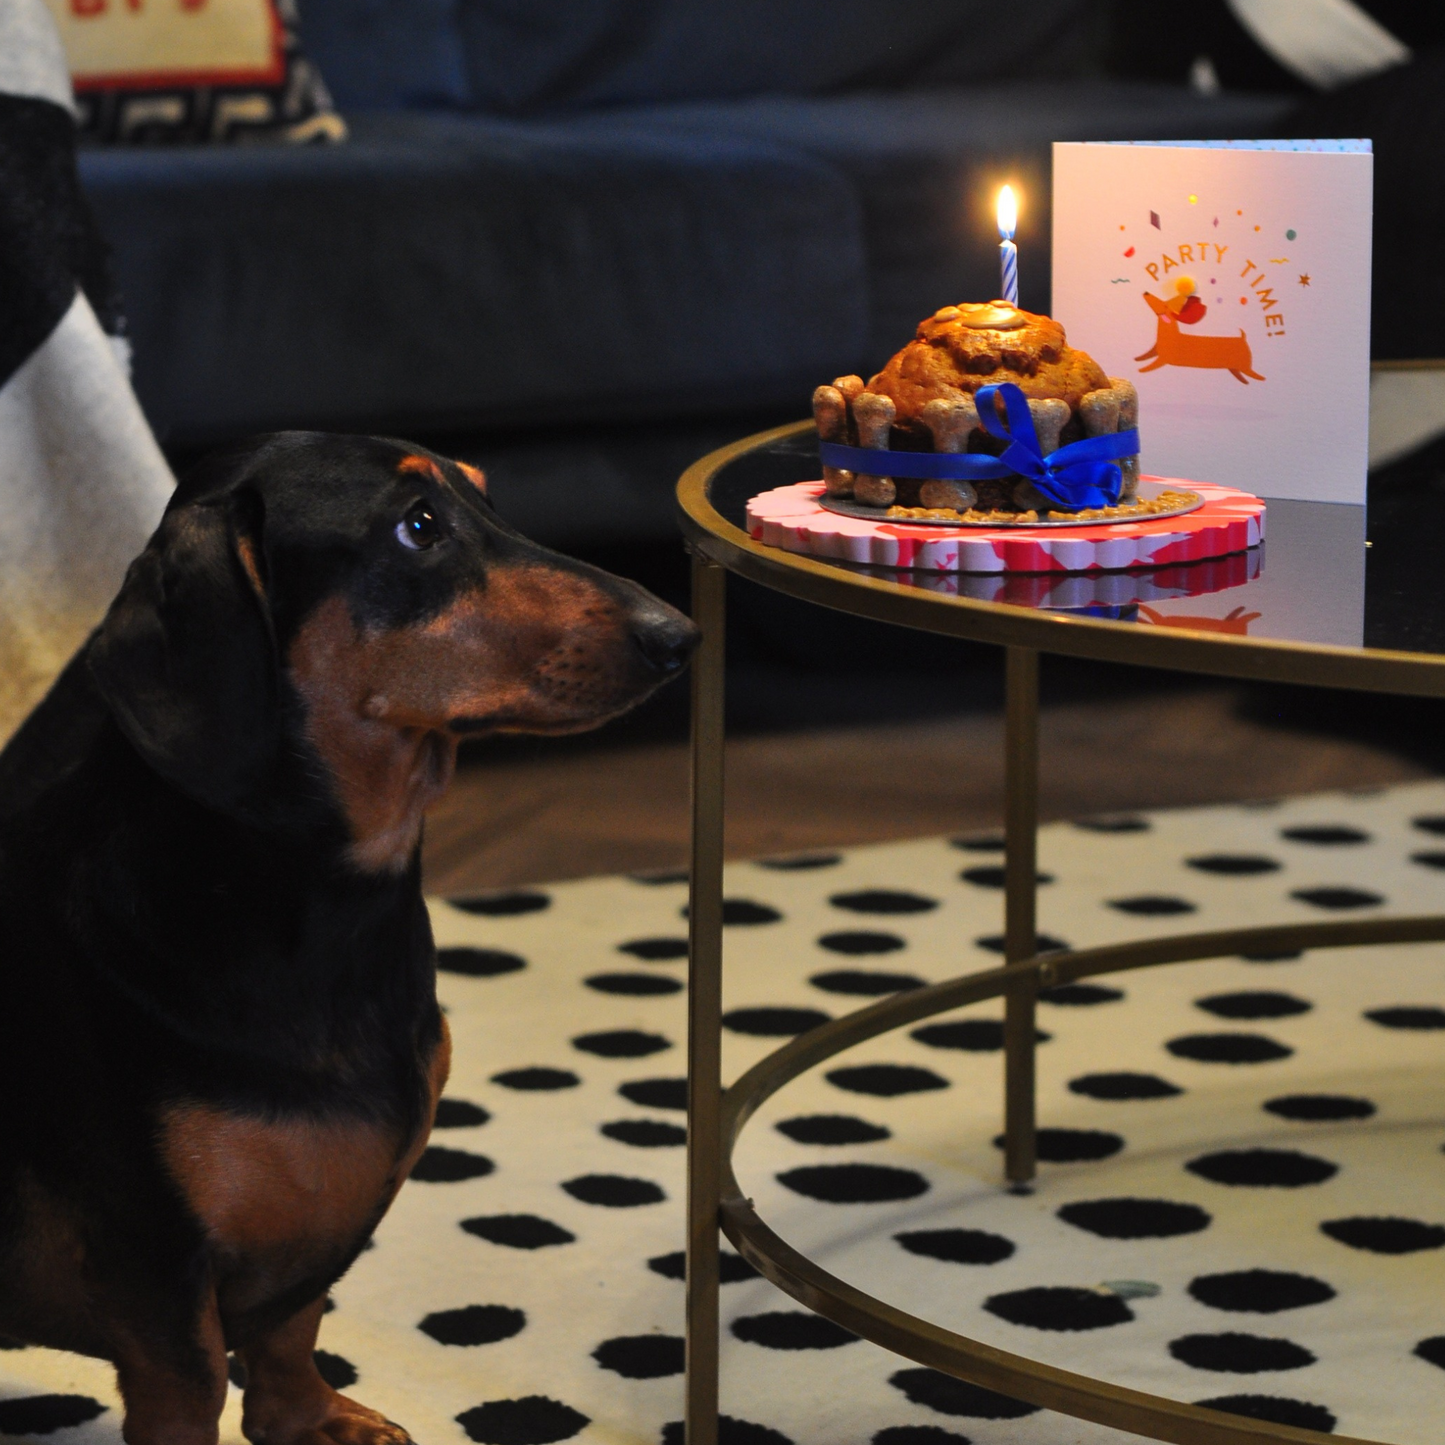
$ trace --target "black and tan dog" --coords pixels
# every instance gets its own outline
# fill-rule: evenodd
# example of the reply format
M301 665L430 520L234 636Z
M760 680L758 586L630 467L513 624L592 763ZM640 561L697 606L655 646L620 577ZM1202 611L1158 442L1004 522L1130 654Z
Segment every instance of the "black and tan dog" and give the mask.
M503 730L560 733L590 727L628 708L684 666L696 636L690 622L634 585L538 548L498 521L476 470L392 441L286 433L213 458L181 489L98 630L0 758L0 1334L114 1361L131 1445L208 1445L216 1439L231 1350L245 1366L244 1432L263 1445L393 1445L406 1432L324 1384L311 1358L326 1291L362 1249L424 1145L448 1067L449 1039L435 999L434 950L418 874L422 812L448 786L460 737Z

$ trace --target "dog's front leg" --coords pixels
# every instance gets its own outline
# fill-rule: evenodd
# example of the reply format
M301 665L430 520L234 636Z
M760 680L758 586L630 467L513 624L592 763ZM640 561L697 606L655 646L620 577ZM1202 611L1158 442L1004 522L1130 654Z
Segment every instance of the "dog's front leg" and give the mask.
M243 1434L255 1445L410 1445L410 1435L377 1412L338 1393L323 1381L314 1362L314 1350L325 1302L320 1298L269 1333L236 1352L247 1372L243 1411Z
M160 1341L146 1329L112 1328L114 1362L125 1411L122 1433L127 1445L217 1445L219 1420L227 1388L226 1353L215 1293L208 1286L201 1304L196 1337L177 1347L173 1341Z

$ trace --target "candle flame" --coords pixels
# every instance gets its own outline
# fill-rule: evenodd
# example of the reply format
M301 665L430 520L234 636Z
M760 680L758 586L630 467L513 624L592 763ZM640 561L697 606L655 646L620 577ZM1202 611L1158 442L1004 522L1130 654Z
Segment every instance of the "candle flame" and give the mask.
M1017 222L1017 204L1013 189L1010 185L1004 185L999 193L997 203L997 223L1000 236L1006 239L1013 239Z

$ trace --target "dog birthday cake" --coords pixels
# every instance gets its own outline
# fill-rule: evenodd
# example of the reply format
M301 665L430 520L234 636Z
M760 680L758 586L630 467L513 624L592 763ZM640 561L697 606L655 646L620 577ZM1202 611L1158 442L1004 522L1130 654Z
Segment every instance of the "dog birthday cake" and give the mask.
M1129 380L1109 377L1090 355L1068 345L1061 323L1003 301L945 306L919 325L916 335L867 384L858 376L842 376L814 391L813 408L824 466L825 506L849 513L928 523L1031 524L1141 518L1177 510L1183 499L1167 492L1147 499L1138 496L1138 394Z

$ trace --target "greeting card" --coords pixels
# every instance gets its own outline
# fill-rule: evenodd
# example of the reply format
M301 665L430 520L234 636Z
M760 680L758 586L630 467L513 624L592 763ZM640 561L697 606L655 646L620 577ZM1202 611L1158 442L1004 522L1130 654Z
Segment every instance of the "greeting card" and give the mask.
M1147 473L1231 485L1267 497L1362 504L1365 498L1368 426L1372 163L1368 140L1180 143L1055 144L1053 174L1052 314L1065 326L1070 344L1091 353L1110 375L1132 379L1140 394L1141 469Z

